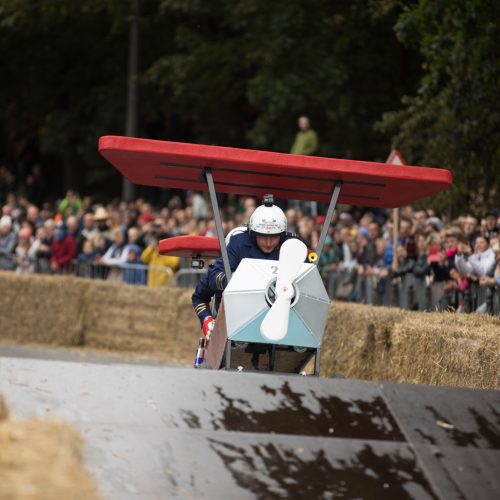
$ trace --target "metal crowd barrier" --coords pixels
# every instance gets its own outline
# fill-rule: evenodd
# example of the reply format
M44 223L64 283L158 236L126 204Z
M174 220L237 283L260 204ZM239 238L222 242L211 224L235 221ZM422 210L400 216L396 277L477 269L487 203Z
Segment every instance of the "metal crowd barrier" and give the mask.
M197 285L202 275L207 271L202 269L194 269L187 268L181 269L175 274L175 287L193 288Z
M122 282L135 285L164 286L176 286L175 274L173 270L167 267L149 266L141 264L123 264L119 266L110 266L102 263L91 261L82 261L74 260L56 270L51 269L50 262L45 259L37 259L35 262L35 273L44 274L70 275L84 278Z
M425 277L415 277L411 272L400 277L389 276L382 279L375 276L361 276L351 271L335 271L330 273L325 282L330 298L333 299L357 302L373 305L398 307L402 309L424 311L440 311L477 312L495 315L500 315L500 287L489 288L480 286L476 283L471 283L469 289L464 292L453 290L449 292L445 291L443 282L430 283L429 279Z
M182 268L175 273L171 268L165 267L148 266L140 264L124 264L120 266L111 266L101 263L91 261L87 262L74 260L56 271L52 270L50 265L50 261L46 259L37 259L35 262L35 273L44 274L72 275L83 278L117 281L131 284L142 285L147 284L150 273L156 273L157 281L162 286L168 285L177 287L190 288L194 288L206 270L200 269Z
M473 282L465 292L456 291L444 292L444 282L431 283L427 277L416 277L412 274L408 273L400 277L389 276L382 279L375 276L360 276L353 270L330 272L325 283L330 298L373 305L398 307L402 309L424 311L438 311L453 310L466 313L477 312L500 316L500 287L484 288ZM200 269L182 268L175 273L168 267L154 267L138 264L125 264L119 267L93 262L72 261L61 269L54 271L50 269L50 261L38 258L35 262L35 273L73 275L84 278L118 281L141 285L147 285L149 272L158 275L158 286L171 286L189 288L194 288L206 270Z

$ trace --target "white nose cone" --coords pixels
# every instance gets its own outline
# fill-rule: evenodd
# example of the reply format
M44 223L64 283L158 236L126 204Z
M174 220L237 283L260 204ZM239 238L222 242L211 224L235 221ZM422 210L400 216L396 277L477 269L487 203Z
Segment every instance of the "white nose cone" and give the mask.
M294 293L293 281L297 276L307 256L307 247L302 241L293 238L284 242L280 250L278 273L276 283L276 300L266 315L260 327L260 331L263 336L272 341L278 341L285 337L287 333L291 300L292 300Z

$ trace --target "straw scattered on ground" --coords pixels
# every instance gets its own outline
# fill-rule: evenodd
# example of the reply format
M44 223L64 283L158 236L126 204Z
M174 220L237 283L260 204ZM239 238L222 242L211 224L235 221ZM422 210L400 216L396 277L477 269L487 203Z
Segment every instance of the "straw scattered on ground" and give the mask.
M31 419L23 421L9 420L7 405L0 393L0 498L12 500L48 500L77 498L81 500L95 500L99 498L96 487L83 465L82 454L83 442L74 429L64 422L56 419L41 420Z

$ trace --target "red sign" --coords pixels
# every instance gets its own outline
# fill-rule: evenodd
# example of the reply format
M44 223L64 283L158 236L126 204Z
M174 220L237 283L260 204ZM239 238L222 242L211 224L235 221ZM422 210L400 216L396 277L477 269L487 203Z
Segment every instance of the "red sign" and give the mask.
M390 154L386 161L386 163L390 164L399 165L406 165L406 161L404 159L402 155L399 151L395 149Z

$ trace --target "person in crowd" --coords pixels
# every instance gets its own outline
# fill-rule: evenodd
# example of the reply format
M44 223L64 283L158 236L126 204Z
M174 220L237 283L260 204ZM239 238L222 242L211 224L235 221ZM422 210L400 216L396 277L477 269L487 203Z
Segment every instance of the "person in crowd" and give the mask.
M384 238L379 237L375 240L376 260L372 269L373 282L375 290L379 297L379 299L385 294L387 281L388 280L392 257L388 260L386 251L388 243Z
M290 208L285 211L287 220L288 230L293 233L298 233L299 229L298 226L299 214L299 210L295 208Z
M474 245L476 237L480 234L478 228L478 222L477 218L470 214L466 214L464 217L463 228L463 232L472 250L474 250Z
M81 251L83 243L84 238L82 235L80 225L80 220L77 216L71 215L66 218L66 225L68 234L72 236L75 241L77 245L77 255Z
M107 251L108 249L108 241L106 237L102 235L98 234L98 235L90 239L93 243L96 254L95 260L100 263L101 258L102 258Z
M392 270L392 276L397 277L403 278L406 274L412 273L415 265L415 260L409 256L405 245L401 244L397 244L396 250L397 268Z
M441 222L439 218L435 216L427 218L424 228L423 233L427 238L427 244L430 246L437 246L442 244L441 239L440 233L442 226Z
M500 232L500 228L498 224L498 213L494 210L490 210L485 214L484 219L484 226L483 235L490 240L491 239L499 236Z
M398 240L398 244L403 246L406 252L408 259L415 260L416 256L416 245L414 237L412 233L413 225L411 219L405 218L401 218L399 228Z
M193 191L188 191L186 197L186 201L187 205L192 207L192 217L197 221L200 219L204 219L208 218L209 214L208 204L206 200L200 193Z
M122 281L123 265L126 264L129 250L126 241L125 234L120 227L114 229L112 234L113 238L113 243L98 261L107 266L109 270L107 276L107 280L114 281Z
M77 257L77 247L76 242L72 236L68 233L66 225L62 220L56 224L53 238L50 247L51 255L50 259L51 265L51 271L54 273L73 273L73 268L72 261Z
M497 255L497 259L496 264L491 276L485 275L481 277L479 282L481 287L486 288L491 288L495 287L500 288L500 248L496 253Z
M299 229L298 235L306 244L310 248L316 248L318 244L319 238L319 233L316 227L315 221L312 216L303 216L299 221L298 225Z
M31 259L34 263L34 273L50 273L50 255L51 257L50 248L51 241L47 236L47 231L44 225L36 229L35 236L28 252Z
M96 260L98 256L98 252L94 244L92 239L84 239L81 252L79 252L77 258L78 262L91 263Z
M14 270L16 266L16 259L15 252L17 240L17 237L12 228L12 218L8 215L3 215L0 219L0 270Z
M113 241L111 233L110 224L110 216L107 210L104 207L100 206L95 210L93 218L98 234L106 239L106 248L110 247Z
M311 127L310 119L306 116L300 116L298 120L298 126L299 130L296 136L290 152L297 155L304 155L308 156L316 153L318 148L318 137L316 132Z
M128 284L135 285L145 285L147 281L146 272L141 257L142 250L137 244L128 244L128 250L127 261L123 271L123 281Z
M147 226L151 224L154 219L153 215L149 212L143 212L145 213L141 213L137 219L137 224L140 229L144 232L147 231ZM177 226L177 222L176 220L176 224Z
M414 217L413 221L415 230L415 234L421 234L423 233L427 217L427 214L425 210L419 210L414 213Z
M425 234L419 234L417 238L417 258L414 265L413 269L413 273L416 278L425 278L430 275L430 268L428 260L428 247Z
M458 251L461 242L463 242L465 238L463 234L458 227L453 227L445 232L445 255L446 259L450 261L454 261Z
M33 242L31 225L30 227L29 225L21 228L18 234L18 241L15 252L16 254L16 272L21 273L33 273L35 268L34 261L31 257L29 251Z
M450 288L451 277L450 276L450 270L454 263L446 259L445 251L440 245L432 244L428 244L428 255L427 259L429 264L431 274L430 277L430 283L432 286L432 308L438 307L440 309L445 309L445 303L444 294L449 291L446 287ZM429 238L427 237L426 241L428 242Z
M361 240L363 242L361 248L362 248L359 260L360 264L366 272L364 274L371 275L371 268L374 266L378 259L376 245L376 241L380 236L381 231L378 222L368 222L366 229L363 227L358 228L358 235L364 229L362 233L363 237Z
M355 301L358 299L355 283L356 283L357 273L359 270L359 262L360 250L358 241L356 238L357 233L355 229L351 229L343 228L347 235L347 238L342 247L342 258L339 263L338 268L341 274L337 287L335 297L340 300Z
M78 254L90 261L104 256L113 242L111 235L114 226L124 231L129 245L138 245L145 256L163 235L197 234L216 236L215 225L210 207L206 203L206 196L195 192L188 193L184 202L182 196L174 195L162 207L152 205L149 200L142 198L129 202L113 200L94 205L92 198L85 196L80 208L71 202L74 194L68 193L63 213L58 213L59 206L42 199L38 203L9 189L0 201L3 226L0 232L0 242L5 243L6 237L16 240L14 248L27 255L35 264L35 272L50 272L55 226L60 220L65 220L69 233L76 237ZM408 255L405 259L411 258L413 244L415 256L413 275L417 278L430 276L434 308L439 294L446 295L445 302L460 294L446 294L447 290L454 292L466 290L469 282L471 297L484 296L477 288L491 288L497 267L498 255L494 250L498 245L498 213L496 208L486 211L479 225L476 216L465 212L450 220L446 215L439 216L432 208L415 210L410 206L400 207L401 223L399 244L404 246ZM319 263L322 275L330 290L337 290L339 285L344 299L371 300L372 294L365 285L371 276L374 288L383 281L378 277L386 271L384 263L392 254L392 222L389 211L373 209L369 211L343 206L336 214L328 235L333 239L331 247L328 239ZM255 197L227 195L220 201L224 235L235 237L248 222L256 207ZM289 203L287 213L288 231L299 231L310 247L316 247L323 218L312 213L311 206ZM10 259L7 269L16 269L19 255L14 251L8 252ZM23 238L28 227L36 237ZM10 230L6 229L6 217L10 217ZM0 261L5 266L5 255L0 252ZM488 238L489 247L495 256L494 260L488 250ZM102 269L107 273L109 268L103 264ZM381 234L384 243L378 243ZM384 255L379 254L384 246ZM480 248L475 248L476 241Z
M480 278L493 272L496 262L495 254L490 247L489 238L485 236L478 236L475 241L475 248L473 254L471 247L466 243L461 243L459 253L456 254L455 259L455 263L458 270L462 275L466 275L476 281Z
M148 272L147 287L156 288L170 285L171 281L171 276L180 268L180 261L179 257L162 255L159 252L158 246L159 240L168 237L168 235L164 234L159 236L153 235L149 240L149 244L141 254L141 261L148 266ZM167 272L168 269L172 272Z
M98 273L103 269L100 269L96 262L99 256L98 251L94 244L94 239L90 238L91 239L83 239L82 247L77 257L77 275L81 277L96 278L103 276Z
M144 243L141 238L141 233L139 228L135 226L132 226L128 228L127 233L127 237L129 245L133 244L137 244L140 248L141 246L141 251L142 251L144 247Z
M450 228L447 232L443 227L441 239L444 239L444 248L441 254L441 260L431 267L433 273L434 283L443 283L443 291L448 294L451 294L456 287L457 282L457 278L455 258L459 247L459 242L464 238L459 228Z
M324 244L323 251L319 259L318 265L318 269L324 283L327 288L329 284L329 278L332 272L336 271L338 264L340 261L340 253L338 248L334 244L333 238L329 235L327 235Z
M80 234L82 241L82 247L84 240L94 240L99 233L99 231L96 226L96 223L94 219L94 215L91 213L85 213L82 218L82 226ZM82 251L82 248L79 249Z
M30 224L33 232L35 232L37 228L38 228L43 225L43 220L40 215L40 211L37 206L31 204L27 207L26 218L26 222L27 220Z
M269 200L266 200L263 205L259 206L253 213L249 220L248 231L233 236L227 248L230 270L234 272L243 258L250 258L278 260L281 244L293 236L287 232L287 220L283 211ZM208 337L214 327L214 322L223 292L227 284L227 279L222 258L221 256L214 264L210 266L196 287L192 297L192 304L202 326L203 334ZM211 310L210 303L215 296L214 311Z
M76 191L72 190L68 190L65 197L59 204L58 209L64 220L71 215L78 215L83 206L83 202L79 195Z

